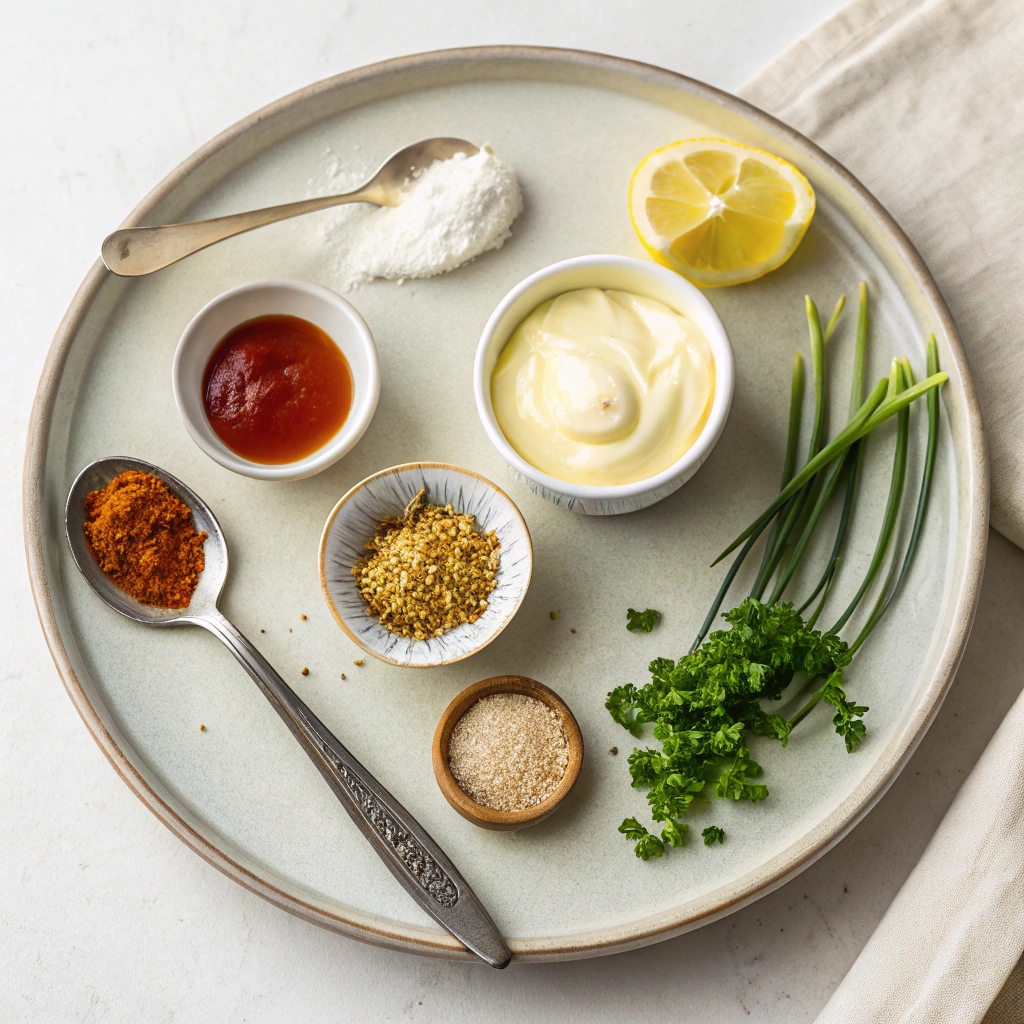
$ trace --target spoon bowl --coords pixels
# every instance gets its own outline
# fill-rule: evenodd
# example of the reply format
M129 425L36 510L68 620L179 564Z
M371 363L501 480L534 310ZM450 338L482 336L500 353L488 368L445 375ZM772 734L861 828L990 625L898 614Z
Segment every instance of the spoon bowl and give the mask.
M450 159L460 153L473 157L480 149L474 144L458 138L437 137L420 141L395 152L382 164L368 182L352 192L331 196L319 197L201 221L165 225L122 228L107 236L101 247L102 260L108 269L119 276L143 276L163 268L217 242L265 225L304 214L352 202L368 202L381 206L399 206L407 196L411 182L436 161Z
M462 152L468 158L479 152L479 147L465 140L451 137L435 137L418 142L397 151L385 160L369 181L354 192L345 194L347 201L353 201L352 197L360 194L363 198L359 200L373 202L378 205L397 206L406 198L411 182L435 162L451 159Z
M79 474L71 488L65 509L65 525L67 537L75 563L91 587L107 605L128 618L151 625L171 625L194 622L197 616L215 611L227 577L228 557L226 541L213 512L200 497L175 477L150 463L127 457L109 457L92 463ZM140 603L116 586L104 573L90 551L84 532L85 513L84 502L90 492L104 488L118 475L130 470L148 473L162 480L191 510L196 530L209 534L204 546L205 566L188 608L166 609Z

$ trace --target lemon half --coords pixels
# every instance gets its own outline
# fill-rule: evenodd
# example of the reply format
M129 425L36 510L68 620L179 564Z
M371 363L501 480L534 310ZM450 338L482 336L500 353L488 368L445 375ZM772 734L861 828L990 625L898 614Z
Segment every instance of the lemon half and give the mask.
M650 153L637 167L630 182L629 199L631 219L638 236L653 258L703 287L731 285L754 280L782 265L797 248L815 212L815 194L809 182L793 165L765 151L723 139L697 138L675 142Z

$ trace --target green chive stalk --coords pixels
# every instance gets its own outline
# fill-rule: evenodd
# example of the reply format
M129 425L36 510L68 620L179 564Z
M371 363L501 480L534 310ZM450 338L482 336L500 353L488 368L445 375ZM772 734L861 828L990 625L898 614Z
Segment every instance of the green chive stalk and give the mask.
M939 431L939 398L937 390L927 396L928 431L925 457L914 523L898 577L890 590L887 582L862 630L850 646L849 651L851 655L859 649L896 596L908 573L918 545L929 503ZM933 333L927 342L927 368L929 376L939 372L937 343ZM897 563L896 555L894 551L893 569ZM906 371L909 375L910 371L907 363Z
M805 296L805 310L808 326L815 394L815 412L808 452L808 463L821 449L826 428L827 406L825 339L818 310L810 296ZM785 513L776 521L778 529L774 528L765 549L761 565L750 593L751 597L760 599L766 586L780 563L791 535L804 514L808 502L812 496L813 483L790 501ZM846 299L839 302L828 325L833 331Z
M792 496L835 459L846 452L855 442L866 436L890 418L906 408L919 398L948 380L948 375L940 371L892 398L887 400L888 378L881 379L869 395L854 419L797 474L763 513L740 534L711 564L717 564L756 531L760 531L779 511Z
M801 615L822 591L827 589L828 583L834 576L852 516L865 456L866 441L862 440L854 444L846 454L844 463L849 472L842 510L832 550L821 577L814 589L798 610ZM861 281L858 288L858 316L851 391L849 418L853 417L863 401L863 397L869 318L867 284ZM818 609L812 618L815 622L823 606L819 603Z
M791 377L791 397L787 443L780 489L784 488L791 478L795 470L799 438L801 416L805 384L804 359L798 351L794 356ZM690 654L699 647L710 629L739 570L760 534L759 530L746 543L734 560L690 649ZM778 524L776 521L766 546L766 555L773 543L773 538L777 533Z
M889 493L882 524L875 551L864 579L854 598L830 631L838 633L853 614L874 580L886 557L894 532L901 505L906 474L909 443L909 408L903 408L898 415L896 440ZM893 398L910 387L903 364L898 360L893 360L891 387Z
M848 607L828 632L838 633L854 613L884 562L894 533L901 506L905 481L909 443L909 407L904 407L898 413L897 432L889 494L876 547L863 582ZM859 648L884 612L886 595L896 563L895 554L892 568L866 624L847 652L852 655ZM904 360L894 358L889 381L890 400L906 392L911 386L912 375L908 374L909 364ZM823 698L827 683L818 688L810 699L789 721L790 729L795 728Z

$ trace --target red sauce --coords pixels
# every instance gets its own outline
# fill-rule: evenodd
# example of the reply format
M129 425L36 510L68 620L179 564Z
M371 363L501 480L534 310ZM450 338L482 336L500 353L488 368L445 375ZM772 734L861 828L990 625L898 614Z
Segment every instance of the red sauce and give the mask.
M285 315L271 315L254 318L233 329L219 342L204 371L203 404L210 426L223 443L246 460L266 464L284 464L305 458L330 441L346 420L352 406L353 386L351 371L341 350L323 330L302 318Z

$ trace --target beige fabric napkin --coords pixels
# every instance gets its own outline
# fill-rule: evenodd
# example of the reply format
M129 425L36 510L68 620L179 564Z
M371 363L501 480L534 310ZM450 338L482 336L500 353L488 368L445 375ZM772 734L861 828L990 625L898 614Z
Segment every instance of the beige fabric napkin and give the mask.
M1024 695L1020 696L955 799L920 860L844 980L817 1019L817 1024L969 1024L981 1021L1024 951L1024 743ZM1021 1023L1023 1016L997 1017L995 1009L986 1024Z
M957 322L977 384L990 453L993 527L1024 548L1024 0L855 0L850 6L776 60L742 91L743 96L809 136L844 163L895 216L931 268ZM1024 696L1020 697L961 790L926 851L854 965L818 1018L818 1024L968 1024L980 1021L998 995L985 1024L1024 1023L1024 961L1014 970L1024 950Z
M992 525L1017 545L1024 548L1024 0L858 0L792 47L740 91L744 97L810 137L847 166L887 208L916 245L937 280L960 331L978 388L991 461Z

